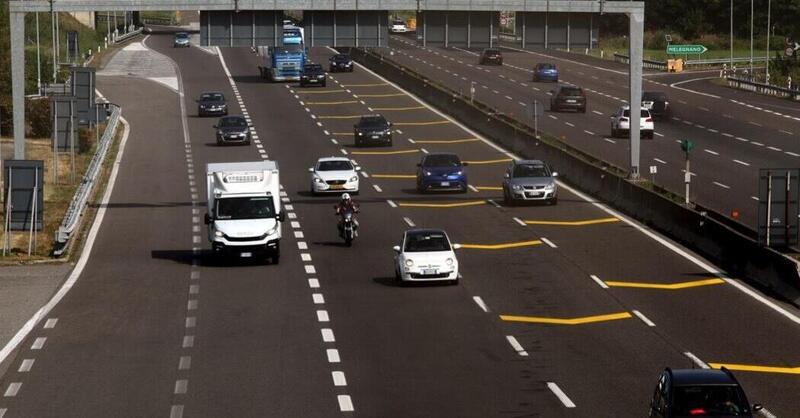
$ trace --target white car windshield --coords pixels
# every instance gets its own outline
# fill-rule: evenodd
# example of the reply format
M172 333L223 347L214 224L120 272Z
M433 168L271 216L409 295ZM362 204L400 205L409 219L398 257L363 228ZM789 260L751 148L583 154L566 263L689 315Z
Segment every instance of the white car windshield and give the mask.
M445 235L440 233L410 233L406 236L404 252L421 252L444 251L451 251L450 245Z

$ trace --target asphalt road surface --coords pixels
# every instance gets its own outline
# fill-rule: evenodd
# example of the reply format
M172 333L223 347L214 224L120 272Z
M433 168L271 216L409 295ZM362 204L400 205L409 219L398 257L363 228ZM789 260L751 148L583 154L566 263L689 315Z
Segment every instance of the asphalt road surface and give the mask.
M670 119L655 121L655 140L642 140L640 173L683 196L684 190L685 156L680 147L681 139L691 139L695 144L691 157L692 185L690 195L692 200L755 229L757 220L758 190L758 169L763 168L793 168L800 164L800 108L788 101L741 92L713 84L709 79L719 76L718 72L689 72L685 74L646 73L642 91L661 91L667 93L672 111ZM624 168L629 167L629 139L610 137L610 116L629 99L627 66L586 56L554 51L525 51L511 47L503 47L504 66L478 66L479 51L454 48L421 47L409 36L392 35L387 55L392 59L456 90L469 94L471 84L475 82L475 98L532 125L531 108L534 99L547 110L540 120L541 129L584 151ZM588 107L586 114L551 112L549 103L555 83L532 82L533 67L540 62L555 63L559 69L560 82L578 85L587 91ZM650 176L650 165L658 168L655 177Z
M665 367L689 368L711 363L755 370L736 372L752 402L760 402L779 417L797 414L796 371L799 340L797 311L771 302L687 251L564 186L557 205L504 206L498 186L511 156L360 67L352 73L330 74L327 87L298 88L297 83L264 83L256 69L262 59L246 48L223 49L221 57L195 48L173 49L171 35L149 36L145 45L171 58L179 70L182 97L155 82L127 77L99 78L99 87L110 100L122 105L131 130L117 182L86 270L71 291L7 361L11 365L0 380L0 417L168 417L326 417L344 415L371 417L510 417L527 416L632 417L645 415L657 375ZM202 219L205 209L205 163L275 159L280 165L287 221L283 224L282 258L279 265L225 262L210 256ZM468 244L458 254L463 278L457 286L396 286L393 281L392 246L398 244L404 230L414 227L442 227L456 243ZM350 249L337 238L333 206L337 198L311 196L308 168L321 156L346 155L362 167L360 235ZM418 195L414 186L415 164L426 152L454 151L467 161L470 193ZM230 113L246 115L258 135L252 146L215 146L212 118L197 118L194 99L205 90L221 90L229 99ZM359 115L380 112L395 124L393 148L354 148L351 127ZM333 51L314 48L310 59L324 63ZM481 75L481 83L500 83L494 73Z

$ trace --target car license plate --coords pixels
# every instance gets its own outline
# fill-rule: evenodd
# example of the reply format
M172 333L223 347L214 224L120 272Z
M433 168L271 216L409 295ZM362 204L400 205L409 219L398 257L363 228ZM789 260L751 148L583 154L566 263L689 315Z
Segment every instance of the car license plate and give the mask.
M435 269L423 269L422 272L425 275L435 275L439 272Z
M448 187L450 186L450 182L442 182L440 183L442 187Z
M576 100L572 99L569 99L565 101L568 103L576 103Z
M337 190L344 189L344 185L332 185L331 184L330 189Z
M380 137L377 135L372 135L371 138L373 139L377 139Z
M242 252L241 254L240 252L240 257L245 258L252 257L252 253L250 252Z

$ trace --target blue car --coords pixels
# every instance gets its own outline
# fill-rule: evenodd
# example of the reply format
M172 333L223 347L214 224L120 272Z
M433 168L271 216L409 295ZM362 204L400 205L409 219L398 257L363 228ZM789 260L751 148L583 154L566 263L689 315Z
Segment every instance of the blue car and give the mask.
M558 70L556 65L551 63L540 63L535 66L533 72L533 81L537 82L542 81L547 81L558 82Z
M418 165L417 178L417 191L424 192L435 190L467 192L468 183L466 173L464 167L468 165L466 162L462 162L457 155L450 153L432 153L425 156Z

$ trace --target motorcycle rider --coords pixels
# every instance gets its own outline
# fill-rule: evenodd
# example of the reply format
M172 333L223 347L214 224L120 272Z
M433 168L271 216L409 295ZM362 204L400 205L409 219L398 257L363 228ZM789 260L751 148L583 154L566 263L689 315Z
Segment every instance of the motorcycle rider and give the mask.
M359 213L359 205L353 201L349 193L343 193L340 201L335 207L336 215L340 217L338 222L337 227L341 235L343 227L342 216L346 211L350 211L354 214ZM354 231L357 231L359 224L357 220L354 215L353 220Z

